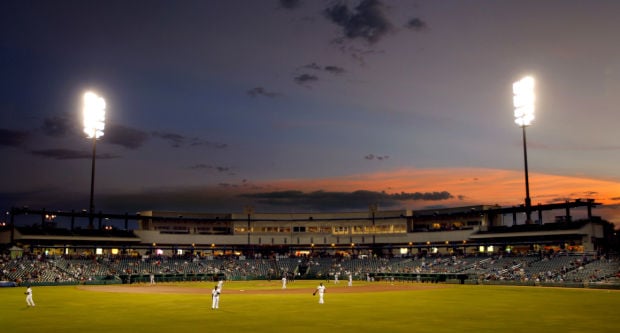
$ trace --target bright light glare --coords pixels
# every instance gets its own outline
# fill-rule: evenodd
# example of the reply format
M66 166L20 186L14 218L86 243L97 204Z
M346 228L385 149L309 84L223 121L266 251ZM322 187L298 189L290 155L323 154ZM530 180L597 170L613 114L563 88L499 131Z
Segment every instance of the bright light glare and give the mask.
M86 92L83 97L83 116L84 132L88 138L98 138L103 136L105 125L104 120L105 122L106 103L104 99L92 92Z
M527 76L513 84L513 99L515 123L521 126L527 126L531 124L534 119L535 103L535 92L534 94L535 81L532 77Z

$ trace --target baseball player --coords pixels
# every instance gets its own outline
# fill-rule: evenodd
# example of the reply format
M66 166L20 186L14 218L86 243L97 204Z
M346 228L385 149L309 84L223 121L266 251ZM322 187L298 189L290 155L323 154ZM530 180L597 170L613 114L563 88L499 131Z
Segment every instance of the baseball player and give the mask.
M216 284L212 292L212 309L214 310L219 308L219 301L220 293L221 293L217 286Z
M286 276L283 276L282 279L282 289L286 289L287 287L287 280Z
M32 289L30 285L28 285L25 293L26 297L27 306L31 306L34 307L35 305L33 298Z
M326 289L322 282L319 285L313 293L315 296L318 291L319 297L319 304L324 304L324 297L325 289Z

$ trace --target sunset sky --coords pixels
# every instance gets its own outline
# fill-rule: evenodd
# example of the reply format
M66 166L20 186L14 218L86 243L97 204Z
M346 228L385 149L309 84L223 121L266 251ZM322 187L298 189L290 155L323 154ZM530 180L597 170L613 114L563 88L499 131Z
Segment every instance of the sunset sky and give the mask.
M81 97L86 90L95 91L107 100L106 133L97 143L95 210L131 213L144 210L182 210L204 212L241 212L249 204L258 212L364 211L374 202L382 209L421 209L483 204L509 206L522 204L525 194L522 129L513 122L512 83L527 74L536 78L536 117L526 131L532 204L591 198L603 204L593 212L620 226L620 109L620 44L616 41L620 28L619 1L476 1L405 1L373 0L351 1L270 0L184 1L8 1L0 4L0 208L88 209L91 174L92 142L82 133Z

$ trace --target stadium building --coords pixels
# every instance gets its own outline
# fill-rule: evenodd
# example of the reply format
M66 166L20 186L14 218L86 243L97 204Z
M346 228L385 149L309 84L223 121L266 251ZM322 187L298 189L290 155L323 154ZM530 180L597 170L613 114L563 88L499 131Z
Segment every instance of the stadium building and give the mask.
M368 211L341 213L259 213L248 207L243 213L204 213L157 211L145 211L134 214L98 214L91 216L85 212L71 212L36 210L25 208L13 208L9 214L9 220L0 225L0 246L5 249L18 248L27 253L51 255L121 255L138 256L149 255L184 256L242 256L247 257L327 255L360 256L413 256L430 254L525 253L530 252L569 251L577 253L605 252L606 227L604 222L592 214L592 210L599 204L590 199L570 201L561 204L539 205L532 208L539 218L533 224L518 224L519 217L525 214L525 206L503 208L483 205L429 210L380 210L372 205ZM574 209L586 210L586 217L575 221L570 213ZM543 216L553 215L553 221L543 222ZM563 215L552 214L559 210Z

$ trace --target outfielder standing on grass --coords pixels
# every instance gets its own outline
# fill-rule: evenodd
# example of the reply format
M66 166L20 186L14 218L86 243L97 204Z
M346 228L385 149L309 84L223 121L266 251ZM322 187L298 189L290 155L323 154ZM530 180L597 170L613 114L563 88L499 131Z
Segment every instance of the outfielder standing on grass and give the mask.
M326 289L322 282L319 285L313 293L313 295L316 295L317 291L319 294L319 304L324 304L324 297L325 289Z
M216 284L212 292L212 309L214 310L219 308L219 301L220 293L221 293Z
M33 300L32 289L30 285L28 285L25 293L26 297L27 306L31 306L34 307L35 305L34 301Z

